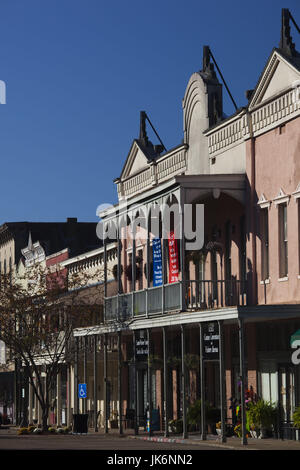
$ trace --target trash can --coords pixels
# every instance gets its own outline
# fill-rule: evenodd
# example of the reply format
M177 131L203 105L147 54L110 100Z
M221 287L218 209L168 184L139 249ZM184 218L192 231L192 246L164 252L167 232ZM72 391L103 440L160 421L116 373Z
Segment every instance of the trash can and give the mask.
M73 432L77 434L87 434L88 432L88 414L73 414Z

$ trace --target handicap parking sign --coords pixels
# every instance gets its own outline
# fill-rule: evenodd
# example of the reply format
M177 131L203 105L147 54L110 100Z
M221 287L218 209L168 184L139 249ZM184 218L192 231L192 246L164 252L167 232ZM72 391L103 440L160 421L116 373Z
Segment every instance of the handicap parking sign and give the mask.
M86 398L87 396L87 385L84 383L78 385L78 398Z

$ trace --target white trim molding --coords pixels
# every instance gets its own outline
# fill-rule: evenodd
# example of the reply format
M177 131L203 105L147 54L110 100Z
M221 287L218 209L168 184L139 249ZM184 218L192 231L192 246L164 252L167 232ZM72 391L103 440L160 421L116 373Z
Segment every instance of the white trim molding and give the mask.
M265 194L264 196L263 192L259 199L257 203L260 208L262 209L267 208L269 209L271 205L271 201L266 199Z
M300 181L296 189L296 191L291 194L293 195L295 199L299 199L300 197Z
M288 203L290 199L290 195L288 195L284 192L282 188L280 188L280 190L278 194L273 200L276 206L280 204L287 203Z

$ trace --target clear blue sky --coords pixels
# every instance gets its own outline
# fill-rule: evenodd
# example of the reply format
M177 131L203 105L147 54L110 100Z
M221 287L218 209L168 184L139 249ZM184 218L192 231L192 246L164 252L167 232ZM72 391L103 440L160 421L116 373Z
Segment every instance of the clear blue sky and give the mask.
M96 208L101 203L116 203L117 195L113 179L119 176L132 141L139 134L139 111L145 109L167 148L175 147L183 139L181 101L190 75L202 67L202 47L209 44L239 107L246 104L244 91L253 88L273 47L279 44L282 7L290 9L296 21L300 24L300 1L288 0L283 4L276 0L253 0L249 2L216 0L212 2L197 0L114 0L2 0L0 12L0 77L7 85L7 105L0 105L0 152L1 164L0 193L0 222L25 220L38 221L64 221L66 217L77 217L81 221L97 221ZM235 110L226 96L225 113L230 114ZM298 32L292 27L294 41L300 50Z

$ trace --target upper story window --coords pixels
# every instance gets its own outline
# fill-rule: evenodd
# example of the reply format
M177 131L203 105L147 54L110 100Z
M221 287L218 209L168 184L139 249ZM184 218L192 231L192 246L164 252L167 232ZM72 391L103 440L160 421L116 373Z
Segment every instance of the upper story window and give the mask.
M279 242L279 277L282 278L287 277L288 273L288 240L287 217L287 202L278 205L278 220Z
M261 280L264 281L269 279L269 219L268 208L260 209L260 224L261 230L260 228L261 242Z
M299 197L297 201L298 207L298 271L300 275L300 199Z

